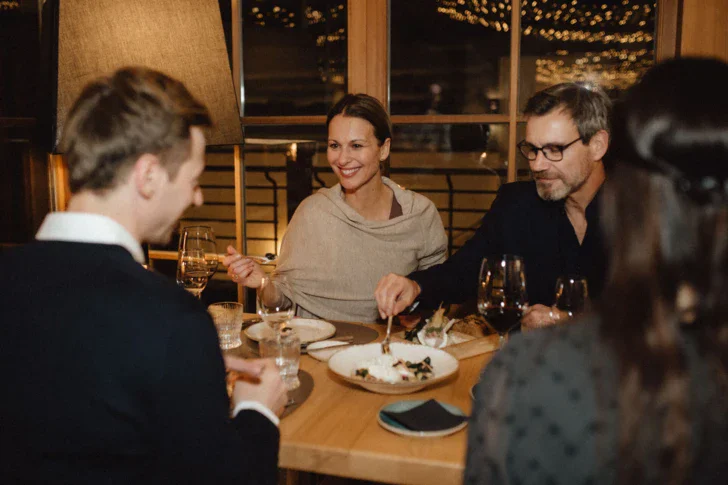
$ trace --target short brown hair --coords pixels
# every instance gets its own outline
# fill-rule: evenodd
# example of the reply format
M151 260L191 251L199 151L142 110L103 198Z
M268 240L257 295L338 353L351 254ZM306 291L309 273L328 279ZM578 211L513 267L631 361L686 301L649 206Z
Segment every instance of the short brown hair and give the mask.
M595 84L587 82L567 82L555 85L540 91L533 95L527 102L524 114L540 116L547 114L555 110L564 110L570 115L577 127L580 137L584 143L588 143L595 134L602 130L610 132L609 120L612 103L609 97L601 87Z
M190 130L191 126L208 126L212 124L207 108L192 96L182 83L158 71L139 67L130 67L118 70L112 75L92 82L86 86L70 111L62 138L61 149L67 158L71 192L75 193L81 190L103 191L114 187L139 157L146 153L157 154L172 179L176 176L178 169L189 154Z

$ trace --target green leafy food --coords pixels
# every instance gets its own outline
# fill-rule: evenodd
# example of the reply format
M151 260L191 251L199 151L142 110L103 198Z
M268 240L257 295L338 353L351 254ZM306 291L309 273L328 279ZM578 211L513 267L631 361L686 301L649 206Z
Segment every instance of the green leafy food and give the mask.
M429 326L425 328L425 333L426 335L433 334L438 334L442 333L445 327L443 326L439 326L435 327L433 326Z

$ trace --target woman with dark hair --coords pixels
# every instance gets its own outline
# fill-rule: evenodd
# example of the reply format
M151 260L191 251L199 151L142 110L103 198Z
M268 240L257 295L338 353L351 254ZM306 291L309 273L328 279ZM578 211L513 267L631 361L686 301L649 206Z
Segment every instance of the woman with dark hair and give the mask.
M429 199L399 186L382 175L382 169L388 163L392 134L391 122L383 106L373 97L362 94L348 94L333 106L327 117L328 141L327 158L339 181L334 187L322 189L302 202L291 219L283 240L276 272L287 276L286 282L279 287L283 295L297 304L299 316L366 322L374 322L378 316L374 290L380 278L389 272L398 271L404 274L442 262L446 256L447 242L442 222L436 207ZM224 263L234 281L251 288L259 288L264 273L258 264L229 247Z
M613 126L612 163L608 173L603 202L603 226L610 252L609 279L597 313L573 324L516 336L485 369L476 390L464 483L657 483L661 484L728 483L728 380L728 114L728 63L704 59L678 59L661 64L649 71L616 108Z

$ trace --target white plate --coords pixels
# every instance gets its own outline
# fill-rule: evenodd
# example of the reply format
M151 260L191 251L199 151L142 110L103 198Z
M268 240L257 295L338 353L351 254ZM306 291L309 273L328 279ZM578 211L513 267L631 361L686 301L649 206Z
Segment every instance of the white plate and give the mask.
M336 327L330 323L322 320L296 318L292 318L288 326L294 329L298 335L302 344L304 344L326 339L332 336L336 333ZM265 335L269 328L265 322L261 322L248 327L245 331L245 335L250 339L257 342L261 340Z
M328 364L331 371L347 381L361 386L370 391L385 394L405 394L415 392L438 382L443 381L457 372L459 365L457 359L444 351L420 345L393 342L390 345L392 356L413 362L423 361L426 357L430 357L434 375L430 379L423 381L406 381L395 383L375 382L367 381L360 377L354 376L354 372L363 362L382 355L381 343L373 343L346 348L336 353L329 359Z
M467 420L454 427L433 431L416 431L408 429L399 423L382 414L382 411L395 412L404 412L409 410L426 402L422 400L408 400L406 401L400 401L383 406L378 413L378 423L384 428L394 433L406 436L428 438L440 437L452 434L466 427L468 423ZM466 416L464 412L456 406L445 403L439 403L446 409L453 414L461 416Z

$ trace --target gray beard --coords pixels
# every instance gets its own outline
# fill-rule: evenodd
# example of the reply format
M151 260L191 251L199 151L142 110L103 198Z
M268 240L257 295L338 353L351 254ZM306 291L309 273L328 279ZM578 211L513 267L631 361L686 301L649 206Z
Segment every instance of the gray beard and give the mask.
M570 188L564 185L565 193L563 193L559 190L554 191L542 188L536 180L537 193L542 200L549 201L557 201L565 199L573 191L568 189Z

